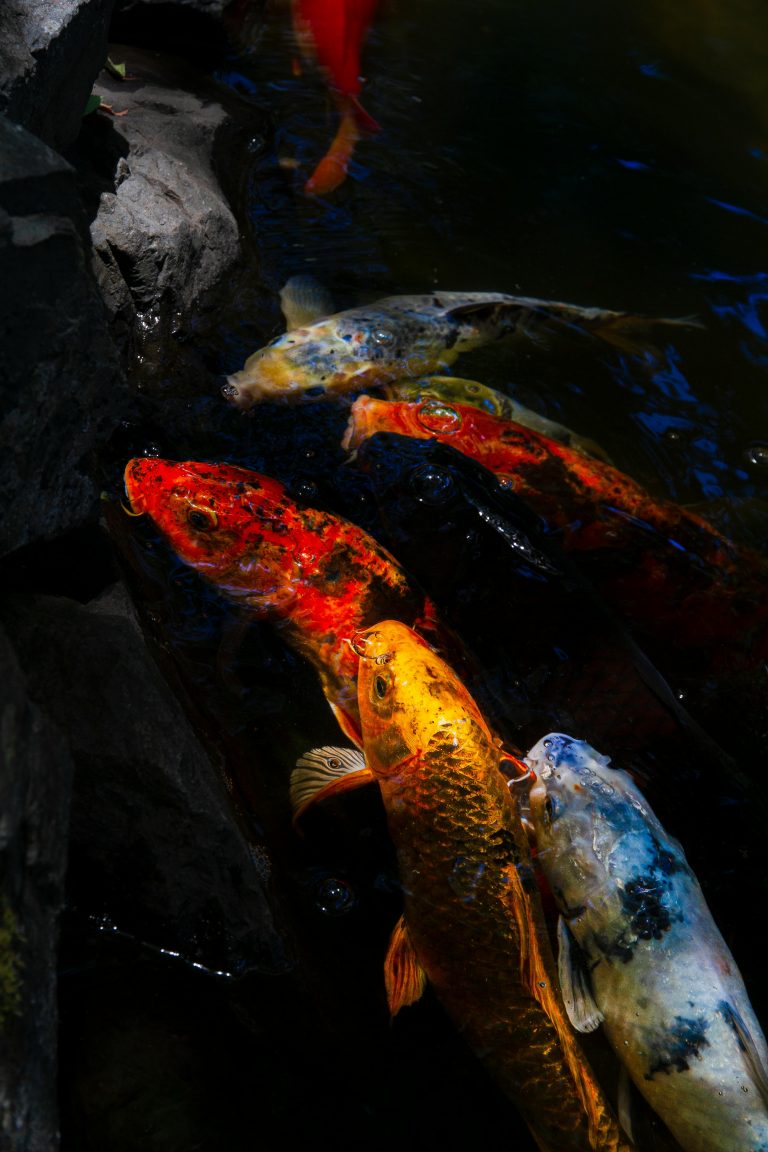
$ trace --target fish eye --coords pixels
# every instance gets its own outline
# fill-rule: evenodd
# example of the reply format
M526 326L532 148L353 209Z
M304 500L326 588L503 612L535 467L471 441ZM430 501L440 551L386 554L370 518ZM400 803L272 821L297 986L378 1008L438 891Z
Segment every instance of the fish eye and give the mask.
M341 760L336 757L330 757L327 762L329 768L335 770L341 767Z
M455 487L454 479L447 470L428 465L424 465L415 469L411 477L411 486L416 495L422 502L430 504L440 504L449 498Z
M211 531L218 526L218 517L216 513L212 508L204 506L192 505L187 513L187 522L189 526L197 531Z

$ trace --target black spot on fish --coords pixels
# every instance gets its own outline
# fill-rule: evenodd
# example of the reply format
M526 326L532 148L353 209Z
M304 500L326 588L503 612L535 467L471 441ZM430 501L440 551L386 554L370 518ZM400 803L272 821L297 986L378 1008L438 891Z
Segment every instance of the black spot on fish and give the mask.
M620 894L623 911L629 920L632 931L642 940L659 939L671 927L672 921L669 911L664 901L664 888L659 879L658 874L652 873L638 876L627 883Z
M676 1016L674 1028L668 1036L654 1046L653 1061L645 1075L645 1079L650 1080L660 1071L670 1075L673 1071L682 1072L690 1069L690 1060L694 1058L701 1059L701 1050L710 1045L705 1035L709 1025L703 1016L695 1019Z
M458 339L458 330L453 328L445 338L445 347L447 351L454 347Z

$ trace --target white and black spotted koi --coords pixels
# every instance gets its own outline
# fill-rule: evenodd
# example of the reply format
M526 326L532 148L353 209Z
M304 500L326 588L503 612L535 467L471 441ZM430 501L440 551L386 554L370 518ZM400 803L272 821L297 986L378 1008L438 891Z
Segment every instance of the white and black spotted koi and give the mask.
M678 842L667 834L626 772L610 768L608 759L580 740L554 732L538 742L525 759L537 777L530 794L530 814L540 862L558 904L559 978L569 1016L576 1029L590 1032L602 1023L608 1038L635 1084L687 1152L767 1152L768 1144L768 1048L734 959L714 922L699 885Z

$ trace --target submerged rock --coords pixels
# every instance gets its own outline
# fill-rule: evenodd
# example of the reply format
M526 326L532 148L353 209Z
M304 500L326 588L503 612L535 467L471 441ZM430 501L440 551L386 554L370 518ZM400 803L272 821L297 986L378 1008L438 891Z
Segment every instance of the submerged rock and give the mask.
M3 684L1 711L3 745L0 760L0 1147L9 1152L51 1152L58 1144L56 1073L56 967L58 918L63 899L71 786L73 766L62 735L29 697L25 680L7 637L0 630L0 672Z
M3 610L7 626L25 669L32 696L59 727L77 768L72 809L68 901L79 910L101 919L105 929L120 931L207 968L238 974L251 970L273 973L286 970L292 963L271 906L269 857L264 849L250 845L237 824L220 771L200 745L181 708L150 657L137 624L119 586L108 597L84 606L59 597L10 597Z
M110 121L97 111L86 129L79 157L99 198L92 226L96 274L120 338L132 329L147 333L160 321L184 328L202 295L215 285L239 254L238 226L212 168L214 147L229 118L223 107L209 96L190 89L193 80L179 62L135 49L113 48L114 57L126 67L127 81L103 73L93 91L121 117Z

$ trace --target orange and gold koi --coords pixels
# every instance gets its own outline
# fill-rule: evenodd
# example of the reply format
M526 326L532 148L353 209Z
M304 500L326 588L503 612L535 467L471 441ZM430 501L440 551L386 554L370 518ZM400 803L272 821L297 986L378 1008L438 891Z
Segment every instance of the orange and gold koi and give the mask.
M628 1149L571 1028L557 989L557 977L518 805L499 767L503 757L473 699L450 667L416 633L398 621L386 621L354 637L352 643L361 656L358 682L359 708L366 761L379 782L396 851L404 899L404 917L393 936L384 972L392 1014L418 997L427 978L451 1018L525 1118L540 1148L549 1152Z

